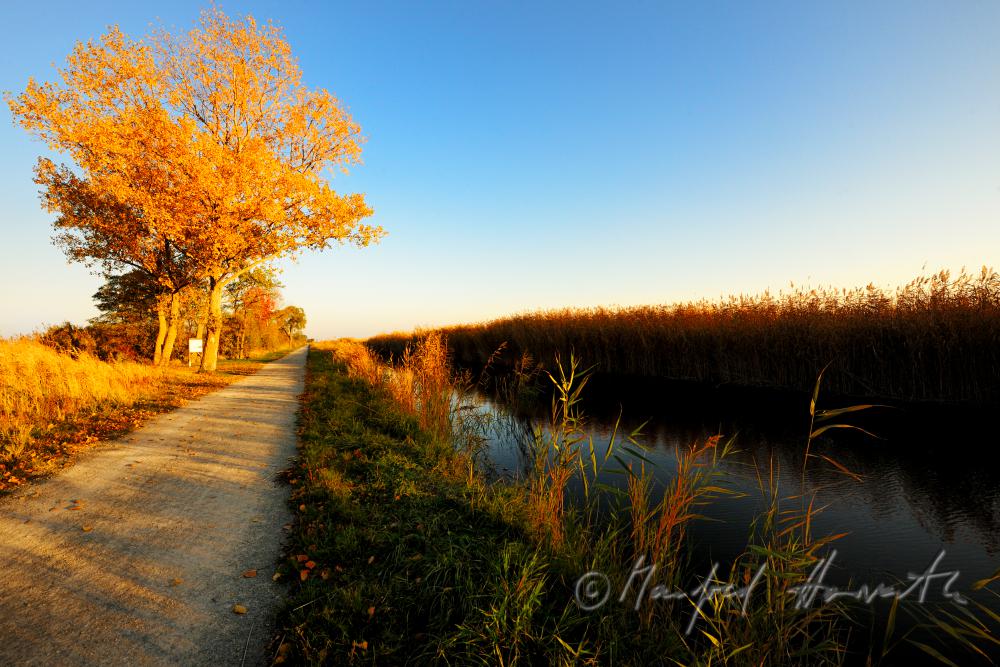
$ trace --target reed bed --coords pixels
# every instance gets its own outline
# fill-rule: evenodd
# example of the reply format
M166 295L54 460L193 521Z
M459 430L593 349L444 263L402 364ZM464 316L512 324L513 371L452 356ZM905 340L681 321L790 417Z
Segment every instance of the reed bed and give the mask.
M992 404L1000 402L1000 274L985 266L978 274L941 272L916 279L890 292L872 285L849 290L792 288L786 292L666 305L557 310L522 314L479 323L435 330L447 338L454 361L459 367L482 368L490 359L497 367L512 367L526 355L531 354L546 367L553 369L557 352L573 350L604 373L784 388L809 392L819 370L830 364L825 381L825 390L839 394L916 401L946 401ZM376 336L366 344L384 358L399 354L423 333Z
M0 339L0 461L9 463L18 459L29 450L39 434L70 418L95 412L108 406L130 406L159 387L164 377L163 371L150 366L133 363L108 363L84 353L73 356L58 352L32 339Z

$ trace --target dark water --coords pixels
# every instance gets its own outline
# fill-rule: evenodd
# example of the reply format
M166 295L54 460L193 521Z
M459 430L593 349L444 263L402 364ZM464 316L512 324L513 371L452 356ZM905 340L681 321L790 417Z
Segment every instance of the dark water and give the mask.
M803 479L806 496L816 496L816 506L826 506L813 523L813 536L846 533L826 550L837 549L834 564L824 582L852 591L860 585L897 584L911 573L923 573L943 550L936 572L958 572L951 589L1000 612L998 598L986 591L973 592L972 582L992 576L1000 567L1000 468L992 462L1000 444L992 433L995 411L954 407L902 405L856 413L837 420L862 426L881 437L875 438L849 430L835 430L813 442L813 452L828 455L861 477L859 482L824 461L811 458ZM673 384L626 388L608 380L583 405L597 450L602 453L621 409L621 429L627 432L646 421L640 441L660 483L670 479L676 466L675 450L716 434L735 435L737 452L722 462L725 485L745 497L719 499L701 511L710 521L697 521L691 531L695 571L707 573L713 563L720 563L722 573L746 547L751 521L767 507L755 471L766 479L771 468L776 469L780 495L798 494L803 486L802 462L808 423L808 396ZM530 464L524 442L533 427L545 429L548 419L546 407L513 410L509 404L480 395L481 407L498 417L490 433L487 454L497 474L510 477L522 476ZM889 601L875 601L863 612L871 617L861 623L877 629L887 614ZM939 595L945 581L937 580L930 588L925 608L949 610L954 605ZM601 481L620 485L622 475L605 473ZM821 401L820 407L842 407L855 401Z

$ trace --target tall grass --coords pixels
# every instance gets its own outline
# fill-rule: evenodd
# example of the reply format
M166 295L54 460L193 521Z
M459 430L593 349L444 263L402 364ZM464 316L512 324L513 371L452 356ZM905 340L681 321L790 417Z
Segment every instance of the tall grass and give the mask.
M0 462L12 463L30 451L36 436L69 418L90 413L108 406L130 406L158 387L163 378L163 372L153 367L134 363L106 363L86 354L71 355L60 353L34 340L20 339L0 339Z
M482 323L450 327L438 330L448 341L457 366L479 368L503 345L498 364L512 366L528 352L548 368L553 368L556 353L571 349L607 373L811 390L817 369L831 363L825 382L826 390L842 394L913 400L1000 403L1000 273L985 267L978 274L942 272L916 279L891 292L871 285L850 290L792 288L786 292L666 305L557 310L516 315ZM420 336L415 334L393 334L370 339L367 344L382 356L397 355Z
M378 581L389 581L389 572L427 560L426 586L435 586L456 605L450 611L456 624L436 624L431 637L421 633L413 653L461 664L649 664L656 663L742 665L842 664L846 659L854 611L842 602L800 607L791 591L809 580L810 573L840 535L815 535L813 529L818 512L813 498L780 487L774 461L765 462L755 470L766 508L748 529L748 548L727 571L714 571L702 584L717 590L700 601L693 587L707 573L691 562L690 529L704 505L723 495L736 495L727 488L720 463L733 452L733 439L714 438L675 450L676 467L663 478L652 474L634 433L621 435L616 427L604 447L594 442L578 404L589 375L572 354L567 365L556 363L549 379L554 386L550 424L534 431L533 464L525 480L490 484L470 474L464 491L454 493L420 520L419 526L445 524L462 515L479 527L459 544L441 544L442 552L412 556L390 536L400 522L370 528L392 545L392 559ZM341 342L332 347L354 376L385 392L402 412L429 426L440 425L445 403L435 399L458 390L442 337L432 334L387 366L362 344ZM855 476L834 460L809 451L814 438L825 429L845 427L838 420L869 405L825 411L817 408L820 382L814 377L809 429L804 442L804 466L826 463L849 476ZM594 611L583 608L573 584L586 571L602 572L612 594L608 603ZM641 599L634 573L638 563L655 566L651 585L688 593L672 600ZM997 641L986 626L973 617L971 630L959 628L964 649ZM417 612L398 621L403 627L380 626L389 635L410 636L409 622L421 628L428 620ZM725 593L752 585L755 592L745 605ZM449 399L451 434L460 429L459 404ZM349 473L363 449L352 455L331 458ZM610 467L625 476L617 488L603 482ZM374 466L380 470L397 459L390 446ZM354 492L359 499L373 493L359 475ZM307 652L310 634L297 627ZM871 664L887 659L885 652L871 655ZM397 503L409 491L388 493ZM448 457L447 450L436 449L437 460ZM575 483L583 492L574 496L568 490ZM488 554L475 546L490 544ZM346 557L334 549L333 559ZM410 490L410 481L396 488Z
M439 443L450 443L454 434L456 414L452 410L456 393L468 383L454 371L451 365L445 340L439 334L430 334L412 345L405 346L398 357L387 364L364 345L345 340L320 345L318 349L332 349L337 356L346 363L349 374L386 390L399 406L407 413L416 417L421 428L434 435Z

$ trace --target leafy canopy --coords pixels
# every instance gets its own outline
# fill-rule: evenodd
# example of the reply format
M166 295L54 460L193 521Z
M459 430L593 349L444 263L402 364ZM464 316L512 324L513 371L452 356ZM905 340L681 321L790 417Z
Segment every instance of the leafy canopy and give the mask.
M181 259L199 277L211 277L223 283L272 258L309 248L320 249L335 241L366 245L381 238L382 228L362 223L372 213L362 194L339 195L328 185L334 171L359 162L362 140L359 127L329 91L305 87L299 67L279 27L258 23L250 16L235 21L216 9L203 12L196 28L176 36L163 29L137 40L112 27L100 39L76 44L57 82L31 82L20 96L5 95L12 112L23 127L71 158L78 172L41 157L36 174L48 206L61 214L62 241L73 257L143 266Z

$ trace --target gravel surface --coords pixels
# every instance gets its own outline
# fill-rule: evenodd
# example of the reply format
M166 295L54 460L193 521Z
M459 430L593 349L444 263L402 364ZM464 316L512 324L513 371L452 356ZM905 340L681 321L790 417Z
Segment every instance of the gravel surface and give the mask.
M272 631L272 615L282 596L281 586L272 581L286 526L292 519L287 503L290 489L276 478L295 455L295 418L303 385L306 348L302 348L245 379L155 419L122 440L99 447L56 476L0 500L0 665L241 665L267 662L264 652ZM236 604L247 610L243 615L233 611Z

